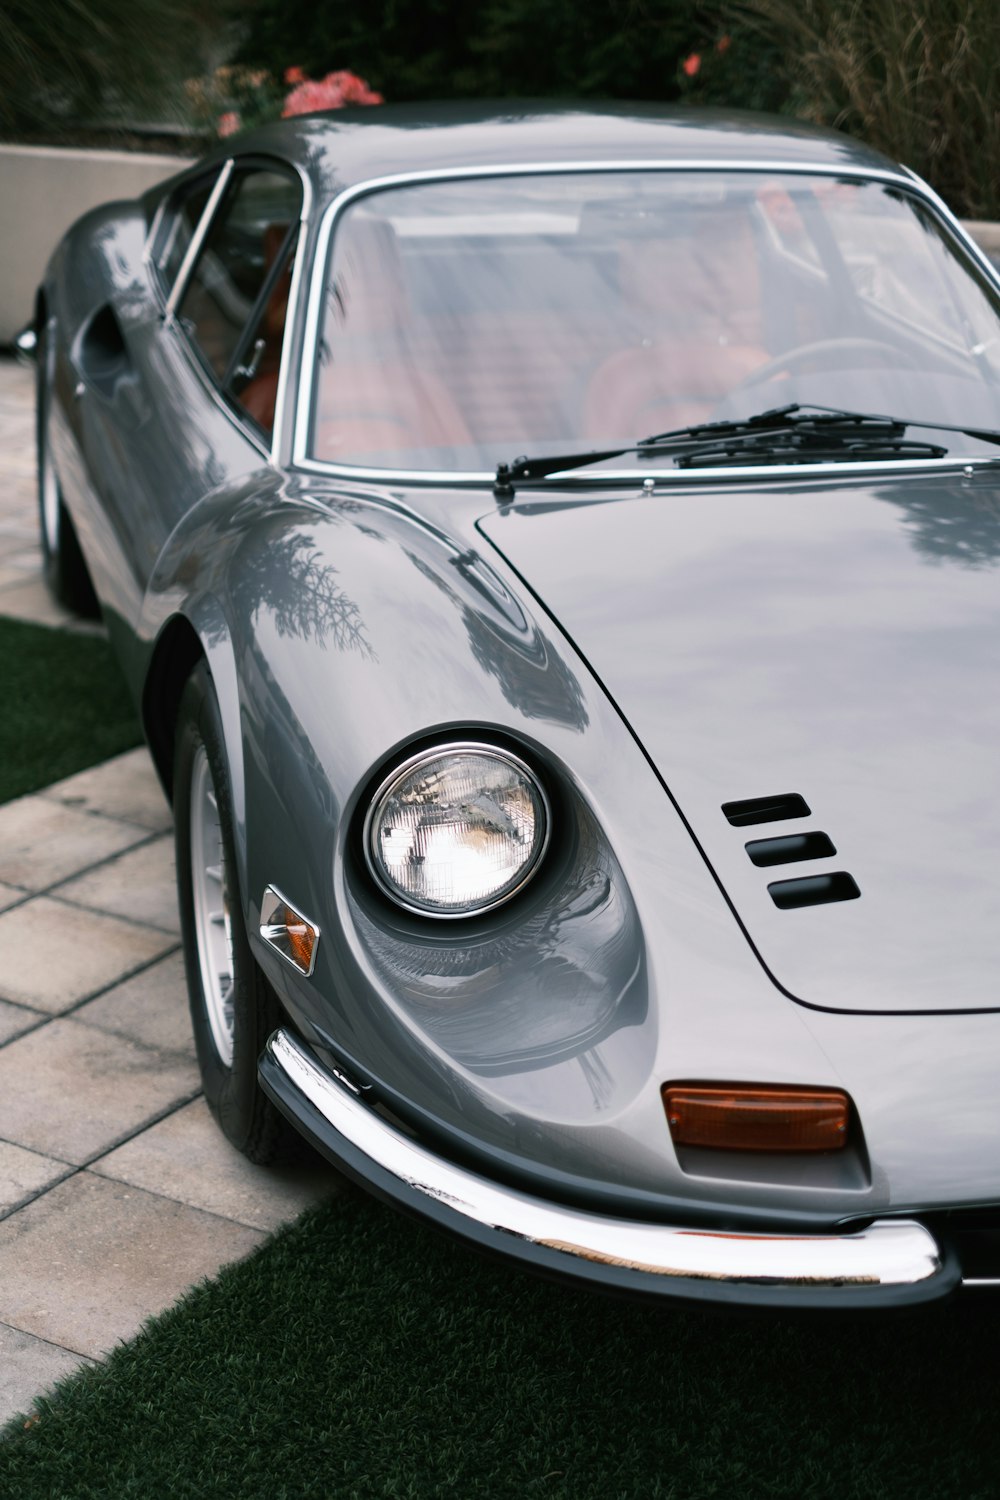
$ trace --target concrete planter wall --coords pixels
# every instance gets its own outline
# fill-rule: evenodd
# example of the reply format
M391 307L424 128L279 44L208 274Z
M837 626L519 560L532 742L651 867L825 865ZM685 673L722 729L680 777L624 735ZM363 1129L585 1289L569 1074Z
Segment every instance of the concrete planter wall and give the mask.
M1000 223L985 221L964 221L964 227L996 266L1000 269Z
M135 197L163 179L183 169L185 158L110 151L0 145L0 347L8 345L32 315L35 293L49 255L69 225L88 209L113 199Z
M8 346L32 314L35 291L51 251L70 224L88 209L116 198L132 198L184 167L187 159L182 157L107 151L0 145L0 347ZM965 227L1000 267L1000 223L968 222Z

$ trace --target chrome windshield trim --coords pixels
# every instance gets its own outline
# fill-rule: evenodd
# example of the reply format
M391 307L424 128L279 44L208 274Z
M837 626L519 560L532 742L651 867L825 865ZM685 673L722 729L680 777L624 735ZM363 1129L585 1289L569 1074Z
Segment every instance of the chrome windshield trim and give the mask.
M629 481L641 487L644 480L653 479L656 484L687 485L695 483L767 478L795 478L806 480L814 476L828 478L832 476L989 468L1000 460L986 455L966 456L956 454L941 458L756 465L674 469L581 469L560 471L544 481L525 482L521 487L514 483L515 494L542 496L550 479L559 482L568 480L592 490L606 483L618 486ZM296 466L305 472L375 485L395 484L443 486L495 485L495 471L466 471L392 470L342 466L311 459L300 459Z
M234 159L229 157L221 168L178 271L165 303L165 313L168 320L172 320L178 303L186 288L187 281L201 248L216 209L234 169Z
M300 467L319 465L320 471L356 479L373 473L390 482L409 481L411 476L405 471L387 469L374 471L328 464L307 455L309 421L317 363L316 359L326 264L333 229L342 212L357 199L388 189L427 183L529 175L574 175L603 172L660 172L727 171L747 174L764 171L805 176L823 176L881 182L903 187L918 196L924 196L937 209L937 202L920 181L901 170L771 160L641 159L629 159L571 162L517 163L411 172L370 179L342 191L324 208L317 237L307 303L292 442L292 462ZM448 474L448 478L468 483L472 476ZM421 480L431 478L426 471L417 471ZM963 243L969 238L960 230ZM955 222L949 215L949 227Z
M939 217L972 257L979 269L985 272L993 287L1000 291L1000 269L990 258L944 201L931 187L910 170L906 169L909 176L909 186L916 189L916 196L921 197L934 209Z
M296 332L298 321L297 311L302 291L309 225L313 204L313 190L311 180L305 172L298 170L303 195L299 223L299 231L291 282L283 337L270 450L272 461L277 465L282 450L286 423L286 408L295 354Z
M916 1220L882 1219L859 1231L840 1233L733 1232L610 1217L550 1202L496 1182L443 1159L404 1134L345 1087L285 1028L270 1037L265 1054L295 1089L355 1149L406 1188L473 1224L565 1256L567 1261L621 1267L674 1281L802 1289L821 1288L859 1290L914 1286L933 1278L943 1269L943 1258L931 1233Z

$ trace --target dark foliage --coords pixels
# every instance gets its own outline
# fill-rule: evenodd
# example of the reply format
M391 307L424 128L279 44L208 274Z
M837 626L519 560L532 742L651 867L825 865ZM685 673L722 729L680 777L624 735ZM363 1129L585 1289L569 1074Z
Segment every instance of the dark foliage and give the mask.
M158 119L165 91L190 68L195 72L202 45L219 27L218 15L208 16L195 0L67 0L4 0L0 8L0 130L17 137L79 129L81 124L98 118L103 123L140 118L147 112Z
M255 0L240 60L281 74L287 66L300 66L313 77L344 66L360 73L392 103L433 98L588 97L675 100L681 96L678 61L715 33L706 9L684 0L494 0L463 8L445 0L378 0L366 5L338 0L317 7L312 0Z

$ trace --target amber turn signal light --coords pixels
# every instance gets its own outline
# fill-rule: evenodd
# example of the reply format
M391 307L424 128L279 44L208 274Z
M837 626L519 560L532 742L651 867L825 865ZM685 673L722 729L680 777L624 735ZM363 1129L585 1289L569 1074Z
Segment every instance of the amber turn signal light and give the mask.
M300 913L273 887L269 886L265 890L262 900L260 934L265 941L302 973L308 976L312 974L320 935L319 928Z
M314 930L304 922L296 919L293 913L288 912L286 907L285 930L291 955L298 966L307 973L311 970L315 937Z
M844 1092L800 1087L763 1087L748 1085L689 1085L666 1084L661 1089L673 1144L731 1150L796 1152L837 1150L847 1142L850 1106Z

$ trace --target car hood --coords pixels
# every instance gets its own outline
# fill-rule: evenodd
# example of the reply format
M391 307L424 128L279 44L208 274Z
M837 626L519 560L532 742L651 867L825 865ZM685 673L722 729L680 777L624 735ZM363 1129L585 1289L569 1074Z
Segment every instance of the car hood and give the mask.
M853 1011L1000 1009L1000 476L938 472L861 483L842 479L707 488L541 504L525 490L515 505L481 519L478 529L514 568L587 660L646 751L708 860L765 967L790 997L810 1006ZM805 862L757 868L746 851L747 841L809 831L826 833L837 853ZM857 898L779 909L768 890L771 883L846 871L861 892ZM735 827L722 809L732 802L790 795L805 799L808 816Z

